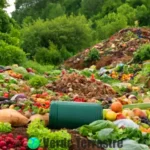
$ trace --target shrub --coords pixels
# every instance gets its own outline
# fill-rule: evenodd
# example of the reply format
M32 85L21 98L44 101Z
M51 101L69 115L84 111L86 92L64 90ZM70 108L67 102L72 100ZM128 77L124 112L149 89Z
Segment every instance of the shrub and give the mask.
M50 51L49 50L48 57L50 61L50 64L57 65L61 63L62 62L62 58L60 52L54 49Z
M36 61L40 63L41 64L46 64L50 63L50 61L48 57L49 57L49 53L48 49L44 48L38 48L38 49L35 56Z
M95 48L93 48L89 51L88 56L85 60L87 62L92 62L98 60L99 60L100 56L100 54L98 50Z
M26 58L26 55L24 51L18 47L11 45L6 44L4 41L0 41L0 64L3 65L8 65L17 64L19 65L25 62Z
M33 77L29 80L29 84L34 87L37 88L45 85L49 82L48 81L45 77L37 75Z
M50 64L57 65L62 62L62 58L60 53L57 49L57 47L53 44L52 43L50 49L43 48L39 48L39 49L36 54L35 57L36 61L40 63L45 65L46 64Z
M68 58L72 56L73 55L69 52L67 50L64 45L63 47L62 45L62 48L60 50L61 56L63 60L67 60Z
M11 34L3 33L0 32L0 40L4 41L9 44L11 45L18 46L19 46L19 42L20 42L18 38L10 35Z
M134 54L134 59L133 57L134 62L142 62L146 60L149 60L150 58L150 44L145 44L141 46Z

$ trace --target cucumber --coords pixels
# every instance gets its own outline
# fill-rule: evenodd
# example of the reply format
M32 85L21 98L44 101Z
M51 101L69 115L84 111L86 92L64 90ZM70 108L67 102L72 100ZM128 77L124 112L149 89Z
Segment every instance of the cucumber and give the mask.
M136 104L124 105L123 108L127 108L132 109L136 108L145 109L149 109L150 107L150 103L140 103Z

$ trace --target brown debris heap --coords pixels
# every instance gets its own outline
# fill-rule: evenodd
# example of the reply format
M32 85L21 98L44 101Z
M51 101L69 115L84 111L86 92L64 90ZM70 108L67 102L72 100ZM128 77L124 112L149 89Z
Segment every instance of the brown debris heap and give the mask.
M84 98L87 99L93 99L93 98L98 100L99 99L103 99L108 97L109 96L114 96L116 94L115 92L110 85L106 84L105 84L99 80L93 80L82 75L80 75L76 73L69 74L65 73L61 78L61 79L47 86L47 88L56 92L61 92L66 93L72 97L76 96L74 95L79 95L79 96Z
M97 69L98 69L105 66L113 64L116 65L117 63L124 62L124 63L128 62L132 59L133 53L134 52L143 44L150 43L150 29L148 28L128 28L120 31L112 36L107 40L103 41L100 43L79 53L76 55L65 61L64 66L67 68L83 69L92 65L96 65ZM93 62L88 62L90 63L85 65L84 59L88 56L88 54L91 48L95 48L99 51L100 55L100 60Z

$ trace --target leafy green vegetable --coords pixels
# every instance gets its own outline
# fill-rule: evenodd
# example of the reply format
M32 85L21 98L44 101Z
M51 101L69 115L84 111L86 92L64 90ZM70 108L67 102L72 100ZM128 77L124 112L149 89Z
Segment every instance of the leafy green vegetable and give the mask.
M62 96L60 100L65 101L70 101L72 99L66 94Z
M105 120L97 120L88 125L80 126L82 127L78 128L78 132L83 136L87 136L88 139L96 142L97 140L102 142L105 143L109 143L115 141L121 141L126 139L130 139L138 142L138 143L150 145L150 134L143 135L141 131L139 129L131 128L118 128L113 122Z
M104 75L100 77L100 80L104 81L103 82L111 85L116 83L120 83L120 81L116 79L114 79L106 75Z
M21 67L12 67L12 70L17 73L24 75L28 74L28 73L25 68Z
M5 132L3 133L11 132L12 128L10 123L6 123L0 122L0 132Z
M34 87L37 88L43 86L48 83L48 81L45 77L37 75L35 76L34 76L29 80L29 84Z
M117 126L110 121L102 120L99 120L95 121L88 125L84 125L77 129L79 133L83 136L86 136L96 133L96 132L106 128L109 128L116 129Z
M110 128L107 128L103 129L97 132L97 136L98 140L105 141L107 141L109 139L110 135L114 130L115 129Z
M87 136L92 133L92 130L90 126L89 125L85 125L81 127L78 129L78 132L83 136Z
M150 58L150 44L145 44L141 46L134 54L134 62L142 62L146 60L149 60Z
M64 147L64 145L54 145L54 147L52 147L50 141L56 141L54 142L60 141L64 141L62 140L68 141L68 144L71 140L71 135L65 130L61 130L53 132L45 127L44 124L44 122L39 119L37 119L35 120L29 124L27 131L27 133L29 136L30 137L37 137L40 141L40 146L44 148L45 147L49 149L47 150L69 150L69 148L70 144L69 144Z
M94 133L103 129L107 128L111 128L115 129L116 127L116 126L113 122L106 120L100 120L98 124L94 125L91 125L92 132Z
M94 126L104 122L103 120L97 120L89 124L89 126Z

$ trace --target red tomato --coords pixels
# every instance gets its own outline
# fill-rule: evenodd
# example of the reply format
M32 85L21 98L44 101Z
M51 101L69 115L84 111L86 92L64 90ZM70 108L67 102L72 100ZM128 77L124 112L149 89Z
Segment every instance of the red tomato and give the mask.
M43 92L42 95L43 96L45 97L49 95L48 94L47 92Z
M45 101L46 106L47 105L50 105L50 101Z
M4 93L3 95L6 99L7 97L8 99L9 95L8 93Z
M40 107L42 105L38 102L37 102L34 104L38 107Z
M48 109L50 106L51 105L45 105L45 109Z

